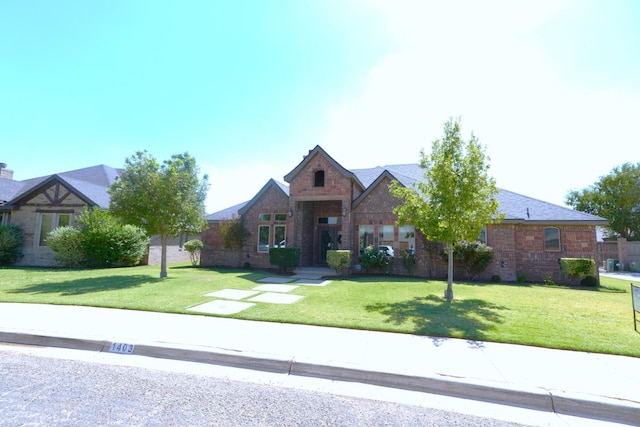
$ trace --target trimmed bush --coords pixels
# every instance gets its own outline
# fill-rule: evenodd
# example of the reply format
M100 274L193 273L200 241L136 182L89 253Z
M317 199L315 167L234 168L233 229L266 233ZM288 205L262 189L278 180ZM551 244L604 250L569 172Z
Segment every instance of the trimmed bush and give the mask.
M402 261L402 264L409 274L412 274L415 267L415 252L416 251L404 249L400 251L400 257Z
M496 283L500 283L501 281L501 277L498 275L492 275L490 279L491 282Z
M569 278L569 285L576 279L583 279L589 276L596 276L596 264L593 259L583 258L560 258L558 260L561 272L564 276Z
M82 249L82 234L79 229L69 226L64 226L57 228L49 233L46 238L46 243L54 252L54 257L57 262L63 266L69 268L74 268L82 266L86 264L86 257Z
M597 278L595 276L589 275L584 278L580 281L581 286L588 287L599 287L599 282Z
M456 270L462 270L466 276L466 280L473 280L476 275L483 272L489 265L493 258L493 248L480 242L461 242L455 244L453 254ZM439 255L444 262L448 262L448 253L443 250Z
M522 273L518 274L516 279L517 281L517 283L522 284L526 283L527 281L526 275Z
M367 273L376 272L385 274L389 272L390 262L390 258L384 253L373 246L369 246L363 250L360 257L360 262L364 271Z
M0 265L7 265L15 262L20 255L23 239L23 234L21 228L13 224L2 224L0 227Z
M190 256L190 260L193 266L197 266L200 261L200 256L201 252L204 247L204 243L198 239L193 239L184 243L184 248L189 252Z
M287 272L299 265L301 249L299 248L269 248L269 261L271 265L278 266L281 272Z
M327 262L330 268L334 269L338 274L347 274L351 265L351 250L327 250Z

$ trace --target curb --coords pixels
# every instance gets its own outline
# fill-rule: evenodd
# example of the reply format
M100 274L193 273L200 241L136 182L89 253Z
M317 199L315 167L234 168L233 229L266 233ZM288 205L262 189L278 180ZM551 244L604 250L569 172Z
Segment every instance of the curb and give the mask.
M598 420L634 425L638 425L640 418L640 404L630 401L547 390L535 387L520 387L509 384L500 384L456 378L416 376L305 362L298 362L293 359L267 355L260 355L214 348L165 346L159 346L144 344L136 344L133 355L210 364L268 372L348 382L355 382L372 385L427 393L517 407ZM102 352L109 352L112 342L101 340L48 336L14 332L0 332L0 342Z

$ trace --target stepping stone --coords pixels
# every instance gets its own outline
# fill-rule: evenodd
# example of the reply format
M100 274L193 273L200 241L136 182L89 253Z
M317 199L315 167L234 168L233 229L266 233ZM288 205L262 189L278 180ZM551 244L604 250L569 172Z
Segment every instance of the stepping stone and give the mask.
M227 289L224 289L206 294L205 296L227 299L235 300L239 300L253 296L259 293L258 291L247 290Z
M300 279L294 282L296 285L311 286L315 286L322 287L327 285L332 282L330 280L316 279Z
M287 283L292 281L292 277L269 277L258 280L258 282L265 283L270 283L274 284L283 283Z
M294 289L298 288L298 286L289 285L273 284L264 284L266 285L261 285L253 288L253 290L264 292L282 292L280 293L288 292Z
M187 310L204 313L222 315L227 315L234 314L256 305L252 303L224 300L216 300L192 307Z
M267 292L254 297L248 300L254 302L262 302L280 304L291 304L303 298L303 296L297 295L291 295L279 293L271 293Z

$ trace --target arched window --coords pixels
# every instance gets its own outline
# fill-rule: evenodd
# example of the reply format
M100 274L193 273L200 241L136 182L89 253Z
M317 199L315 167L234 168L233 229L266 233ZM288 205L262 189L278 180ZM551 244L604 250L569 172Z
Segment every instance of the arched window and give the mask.
M544 249L547 251L560 251L561 249L560 232L559 228L555 227L546 227L544 230Z
M325 175L325 174L324 170L319 170L314 173L314 187L324 187Z

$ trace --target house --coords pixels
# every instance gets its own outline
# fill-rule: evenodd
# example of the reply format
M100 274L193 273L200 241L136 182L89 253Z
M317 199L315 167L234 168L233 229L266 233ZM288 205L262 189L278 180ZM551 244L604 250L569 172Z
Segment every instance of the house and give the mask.
M0 223L13 223L23 230L23 242L22 255L15 265L20 266L57 266L53 252L46 244L46 234L59 226L72 225L76 216L86 207L108 208L110 199L107 189L117 180L120 170L104 165L99 165L81 169L19 181L14 180L12 171L0 170ZM189 261L189 253L182 250L182 244L187 237L183 236L170 242L167 248L167 262ZM160 265L160 243L157 237L151 238L147 264Z
M317 145L284 178L288 185L270 179L251 200L208 216L209 228L201 235L205 246L201 257L203 265L240 267L247 264L259 268L270 268L268 252L270 247L283 246L301 248L300 266L325 266L328 249L347 249L352 251L354 267L361 250L368 246L390 246L396 255L391 273L408 274L397 257L404 250L414 251L416 264L412 274L434 278L446 278L446 265L438 256L427 250L419 231L411 225L398 226L393 211L400 201L389 194L389 184L395 179L405 186L411 186L423 177L423 171L417 163L349 170L336 161ZM496 274L505 281L515 281L520 274L530 281L542 281L549 276L561 281L558 261L560 257L596 258L596 226L607 224L605 219L501 189L497 196L500 211L506 215L501 224L488 224L480 238L494 249L494 260L480 278L487 280ZM240 219L249 235L241 251L224 249L220 225L234 217Z

